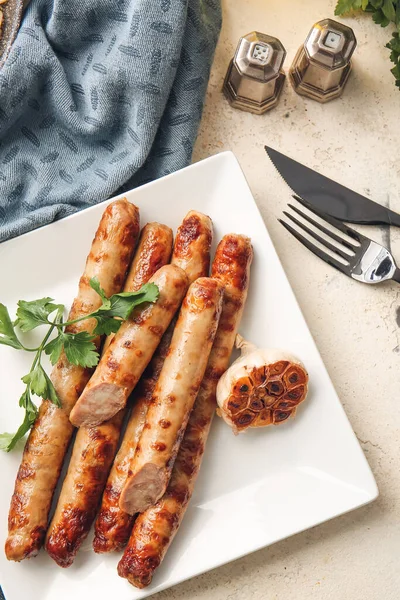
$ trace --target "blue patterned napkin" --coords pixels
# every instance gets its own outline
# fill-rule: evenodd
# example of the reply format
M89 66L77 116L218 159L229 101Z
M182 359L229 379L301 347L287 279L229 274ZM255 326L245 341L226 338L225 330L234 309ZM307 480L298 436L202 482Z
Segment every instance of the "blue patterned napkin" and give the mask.
M221 24L220 0L31 0L11 52L0 74L0 242L99 202L114 194L167 174L189 163L201 113L211 63Z

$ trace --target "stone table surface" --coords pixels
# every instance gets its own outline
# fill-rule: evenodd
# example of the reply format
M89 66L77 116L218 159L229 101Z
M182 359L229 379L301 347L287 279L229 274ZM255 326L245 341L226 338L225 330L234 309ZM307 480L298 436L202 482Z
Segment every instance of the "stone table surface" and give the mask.
M380 497L372 504L160 593L159 600L310 600L400 600L400 287L395 284L372 287L357 284L314 257L286 233L277 220L290 196L289 190L263 154L263 145L267 143L365 195L400 212L400 172L399 149L400 119L400 92L395 89L386 45L390 30L378 28L367 15L343 21L353 27L358 41L353 71L343 97L324 106L296 95L287 82L278 107L261 117L230 108L221 92L223 79L239 38L250 31L257 30L278 37L287 49L286 69L315 21L333 16L335 1L324 0L223 0L224 23L212 71L204 114L194 156L196 161L225 150L233 150L243 169L303 312L341 400L378 483ZM400 231L374 227L367 232L377 241L390 245L395 256L400 262Z

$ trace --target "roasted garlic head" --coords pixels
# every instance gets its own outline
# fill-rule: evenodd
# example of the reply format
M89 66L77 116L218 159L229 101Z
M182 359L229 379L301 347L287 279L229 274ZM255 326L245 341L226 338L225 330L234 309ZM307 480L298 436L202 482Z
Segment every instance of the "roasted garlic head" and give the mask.
M295 414L297 406L306 398L308 387L308 373L300 360L287 352L279 349L260 349L248 342L238 335L236 339L236 347L241 349L241 355L221 377L217 387L217 401L218 405L217 414L223 418L232 428L235 434L239 433L250 427L261 427L273 424L279 424Z

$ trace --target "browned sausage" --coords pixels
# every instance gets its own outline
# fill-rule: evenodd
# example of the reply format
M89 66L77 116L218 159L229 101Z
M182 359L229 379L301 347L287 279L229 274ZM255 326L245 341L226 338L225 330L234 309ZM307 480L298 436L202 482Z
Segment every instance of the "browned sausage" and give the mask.
M128 477L129 469L134 457L136 446L143 429L149 404L151 399L171 341L175 323L173 321L164 335L149 365L146 369L139 383L134 391L132 400L133 408L121 446L114 461L103 496L101 508L96 520L93 547L95 552L102 553L123 549L129 538L132 529L134 518L119 507L119 497ZM211 242L212 242L212 223L210 218L203 214L195 211L190 211L186 216L178 229L175 241L172 262L182 268L188 276L190 284L200 277L207 276L209 271Z
M155 274L157 270L169 262L172 250L173 234L171 228L163 224L155 222L150 222L145 225L141 232L137 249L125 282L124 291L137 291ZM116 334L111 334L106 339L101 353L104 354L111 342L114 338Z
M155 570L163 559L176 533L183 518L195 484L216 405L216 388L218 380L227 367L248 291L249 273L252 257L252 250L249 238L232 234L224 237L219 245L213 264L212 275L224 284L225 290L222 312L219 325L205 375L177 456L167 491L157 504L137 517L127 548L118 566L118 573L136 587L143 588L150 584Z
M133 463L132 472L123 489L120 500L120 507L130 514L142 512L157 501L166 490L175 458L187 424L189 416L202 381L217 328L222 304L223 285L215 279L207 278L199 278L191 285L183 303L168 352L148 411L145 425L137 447Z
M93 548L98 554L115 550L121 550L127 543L133 524L134 517L122 510L119 506L119 500L121 492L126 482L140 436L144 426L148 409L156 383L171 341L170 327L163 337L149 366L146 370L147 374L143 376L133 394L132 401L132 410L122 442L114 461L103 495L101 507L95 523L95 536L93 542Z
M176 264L186 272L190 283L193 283L197 278L208 276L210 264L210 252L212 240L212 222L209 217L196 211L189 211L178 230L176 236L172 258L172 264Z
M69 467L60 495L56 511L48 532L46 548L51 557L61 566L66 567L71 564L83 540L87 535L93 522L112 462L115 455L125 412L124 408L109 421L93 428L80 428L77 434ZM158 269L169 261L172 249L172 231L169 227L156 223L149 223L143 228L137 250L124 287L124 291L135 291L145 284Z
M74 425L93 427L110 419L120 410L125 407L129 396L135 387L180 304L187 288L188 283L185 271L174 265L167 265L160 268L150 280L159 287L159 296L156 302L133 312L132 316L123 323L110 345L102 357L94 374L71 412L70 419Z
M62 410L47 400L43 402L26 444L17 477L9 513L9 533L5 547L7 559L18 561L36 555L42 545L47 527L49 511L53 495L73 431L69 418L70 412L90 377L91 371L68 363L63 353L52 371L51 378L62 403ZM139 210L124 199L110 204L105 210L91 247L84 273L80 281L78 293L70 311L69 320L75 319L96 310L101 304L101 298L89 285L89 279L96 276L107 295L119 292L123 285L139 232ZM92 332L96 324L95 320L90 319L76 324L68 329L71 332L87 331Z

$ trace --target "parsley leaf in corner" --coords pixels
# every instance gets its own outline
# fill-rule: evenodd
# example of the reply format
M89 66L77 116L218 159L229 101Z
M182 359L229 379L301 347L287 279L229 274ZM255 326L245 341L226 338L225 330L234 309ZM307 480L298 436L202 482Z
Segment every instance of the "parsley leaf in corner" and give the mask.
M335 10L335 15L342 16L360 10L370 13L374 22L382 27L386 27L392 22L395 27L392 38L386 46L391 50L390 59L395 65L391 70L394 77L396 86L400 88L400 52L398 44L398 40L400 32L400 0L338 0Z
M385 46L391 50L390 59L395 65L391 71L394 76L396 80L396 85L400 88L400 31L395 31L390 42ZM399 0L398 9L398 15L399 27L400 25L400 0Z
M396 10L394 5L393 0L384 0L381 9L388 22L394 22L396 18Z
M364 9L364 5L368 5L368 0L338 0L337 5L335 11L335 15L340 15L347 14L351 12L356 11L362 8Z

